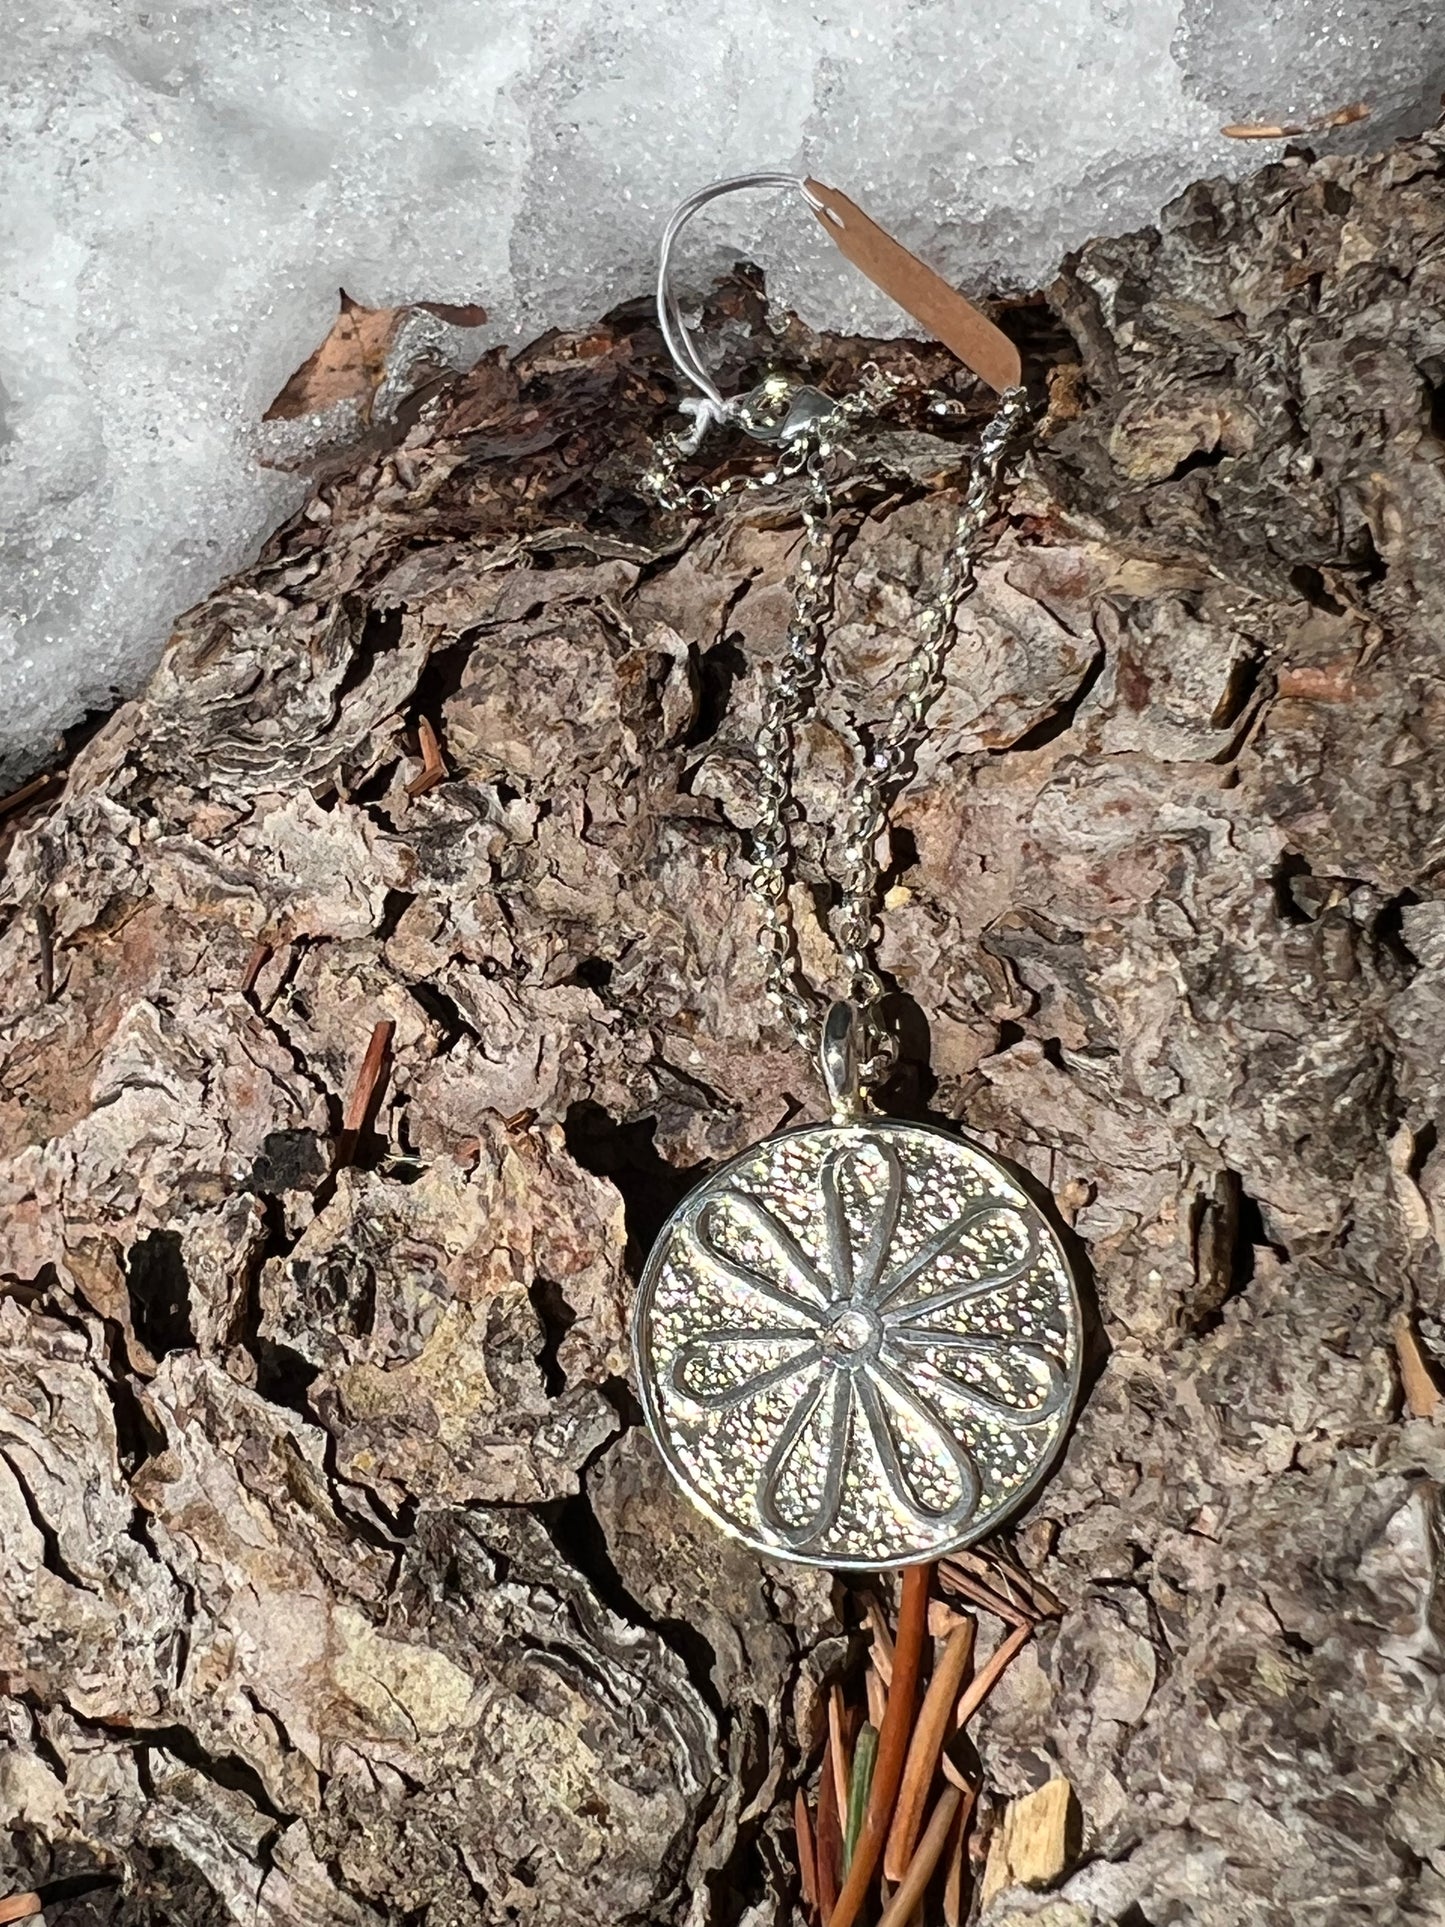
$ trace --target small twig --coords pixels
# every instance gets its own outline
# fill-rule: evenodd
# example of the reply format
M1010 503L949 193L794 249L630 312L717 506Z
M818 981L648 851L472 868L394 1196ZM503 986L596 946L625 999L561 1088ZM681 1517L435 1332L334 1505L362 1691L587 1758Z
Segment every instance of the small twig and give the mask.
M1032 1627L1023 1624L1008 1634L960 1697L955 1714L955 1726L961 1730L984 1703L998 1681L1031 1635Z
M840 1815L848 1812L850 1770L847 1741L844 1731L844 1710L841 1688L835 1681L830 1689L828 1714L829 1759L835 1782L835 1791Z
M958 1626L949 1638L926 1693L909 1748L884 1859L884 1871L890 1880L902 1882L916 1847L930 1789L963 1680L972 1655L976 1628L971 1619Z
M854 1927L865 1905L886 1840L915 1718L917 1690L934 1568L931 1564L906 1568L902 1581L902 1595L893 1661L893 1676L879 1739L868 1806L854 1855L832 1915L832 1927Z
M368 1122L384 1082L395 1024L388 1019L376 1024L344 1110L341 1133L338 1138L334 1163L337 1170L350 1164L354 1158L360 1137Z
M36 935L39 952L39 986L42 1003L48 1004L53 1000L55 987L54 960L54 938L53 923L49 912L45 905L37 904L34 915Z
M61 776L56 772L48 772L31 779L4 797L0 799L0 818L23 808L61 782Z
M249 997L253 991L262 969L273 953L273 947L268 941L261 939L254 944L250 953L243 971L240 985L241 995Z
M43 1904L39 1894L33 1891L13 1895L0 1900L0 1923L9 1923L27 1920L40 1913Z
M963 1797L957 1787L949 1786L941 1793L928 1824L896 1892L879 1919L878 1927L905 1927L921 1899L946 1846Z
M434 728L425 716L418 719L417 731L423 766L421 771L405 785L407 797L415 798L436 787L447 779L448 771Z
M953 1556L954 1561L976 1571L981 1566L1018 1592L1022 1593L1038 1618L1057 1618L1063 1616L1064 1606L1056 1594L1033 1574L1029 1572L1010 1554L997 1545L962 1550Z
M815 1847L808 1800L804 1788L800 1786L796 1791L794 1805L794 1821L802 1896L805 1906L810 1913L816 1910L818 1898Z
M930 1603L928 1632L936 1640L947 1640L958 1627L969 1617L943 1598L936 1598Z
M1281 140L1302 134L1307 131L1303 123L1260 123L1254 124L1232 123L1221 127L1220 132L1225 137L1237 140Z

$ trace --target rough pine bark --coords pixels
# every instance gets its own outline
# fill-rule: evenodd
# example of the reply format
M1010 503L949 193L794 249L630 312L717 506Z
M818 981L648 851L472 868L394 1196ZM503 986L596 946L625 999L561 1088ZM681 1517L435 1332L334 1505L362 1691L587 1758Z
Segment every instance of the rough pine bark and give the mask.
M0 1890L41 1888L53 1922L422 1927L768 1923L790 1915L790 1788L820 1733L820 1683L847 1658L856 1602L825 1578L764 1565L715 1536L672 1492L637 1422L624 1333L639 1256L695 1172L820 1104L812 1071L768 1015L745 880L759 692L782 643L797 505L749 498L699 523L647 509L636 484L671 391L642 307L479 368L433 397L392 448L325 482L254 566L184 618L152 683L78 755L60 798L11 820L0 949ZM1445 769L1445 144L1431 136L1370 160L1287 158L1245 184L1194 187L1149 231L1085 247L1041 302L1011 311L1050 414L1009 495L895 834L884 960L898 988L907 1057L892 1106L960 1124L1049 1185L1085 1259L1099 1324L1090 1388L1065 1459L1013 1539L1067 1609L1006 1675L978 1736L995 1802L1064 1773L1082 1808L1081 1853L1054 1894L998 1896L989 1919L1060 1927L1433 1922L1445 1918L1440 1496L1445 1441L1428 1373L1445 1335L1445 904L1440 887ZM820 960L816 905L851 754L844 718L875 719L953 511L968 434L918 418L872 439L895 479L857 491L819 719L805 732L802 918ZM730 379L772 357L838 383L867 355L939 375L934 351L768 332L746 276L714 304ZM344 1109L375 1027L393 1025L386 1075L358 1130ZM448 779L412 795L423 720L441 741Z

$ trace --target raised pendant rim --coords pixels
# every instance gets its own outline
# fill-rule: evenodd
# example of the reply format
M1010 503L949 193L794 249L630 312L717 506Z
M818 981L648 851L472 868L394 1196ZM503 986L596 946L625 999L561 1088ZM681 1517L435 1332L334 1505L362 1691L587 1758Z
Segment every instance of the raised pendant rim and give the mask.
M851 1119L804 1122L754 1141L698 1181L672 1210L655 1237L641 1274L631 1317L631 1339L637 1389L647 1429L669 1473L688 1501L720 1531L764 1559L836 1572L879 1572L930 1563L977 1542L1005 1525L1030 1503L1057 1465L1075 1421L1083 1377L1083 1308L1077 1273L1055 1223L1005 1161L962 1131L896 1117L871 1114ZM911 1554L884 1558L868 1553L806 1552L757 1537L720 1510L691 1476L675 1448L658 1401L659 1368L647 1335L653 1302L677 1230L696 1217L729 1177L779 1146L800 1138L865 1141L892 1136L936 1139L953 1149L962 1149L998 1176L1007 1192L1016 1192L1047 1238L1057 1261L1067 1299L1066 1393L1058 1409L1057 1432L1037 1464L1003 1507L985 1515L980 1526L971 1517L955 1538Z

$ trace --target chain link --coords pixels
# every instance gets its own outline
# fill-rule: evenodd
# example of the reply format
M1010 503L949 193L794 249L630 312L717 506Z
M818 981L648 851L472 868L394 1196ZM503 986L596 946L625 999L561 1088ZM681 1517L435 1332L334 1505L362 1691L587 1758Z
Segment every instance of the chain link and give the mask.
M643 485L662 507L699 514L716 508L729 496L801 479L803 538L781 664L765 696L758 738L759 808L753 833L751 887L760 911L768 996L802 1047L815 1050L831 1000L809 985L802 966L789 896L793 824L799 814L794 789L795 735L815 691L841 554L829 471L839 429L877 414L903 392L904 384L868 363L861 372L859 389L780 446L772 466L761 474L726 477L714 485L684 485L680 474L687 451L676 436L663 443ZM837 906L831 924L849 1000L863 1025L859 1081L865 1088L886 1080L898 1058L898 1042L879 1014L888 987L876 964L877 926L890 808L914 772L928 712L937 696L959 609L976 587L976 559L998 498L1006 454L1027 416L1026 392L1008 390L982 434L952 539L924 598L914 648L901 668L902 688L888 717L869 743L860 739L861 776L844 819ZM935 397L933 413L953 414L957 405Z

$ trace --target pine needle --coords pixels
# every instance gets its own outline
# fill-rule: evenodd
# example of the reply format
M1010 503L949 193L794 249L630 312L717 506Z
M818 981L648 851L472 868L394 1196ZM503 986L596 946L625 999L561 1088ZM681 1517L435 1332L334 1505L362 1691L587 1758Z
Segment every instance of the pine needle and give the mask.
M810 1913L816 1910L818 1903L815 1845L808 1800L804 1789L800 1786L795 1793L794 1819L801 1889L804 1903Z
M961 1730L985 1702L996 1684L1031 1635L1032 1628L1026 1625L1016 1628L1008 1634L961 1696L955 1714L956 1726Z
M832 1927L855 1927L869 1895L888 1832L915 1719L917 1692L934 1566L925 1564L904 1570L898 1631L894 1646L893 1671L863 1827L832 1916Z
M884 1869L888 1879L902 1882L913 1856L924 1817L928 1795L954 1712L959 1691L972 1655L976 1626L971 1620L959 1625L949 1638L925 1696L911 1742L885 1853Z
M878 1927L906 1927L923 1896L928 1883L944 1852L963 1797L957 1788L949 1786L941 1794L905 1875L879 1920Z
M829 1752L830 1767L835 1781L835 1795L840 1815L848 1812L850 1777L850 1766L845 1726L845 1713L840 1685L834 1682L830 1691L828 1706Z
M867 1722L860 1731L853 1754L843 1851L843 1864L845 1875L850 1870L864 1822L869 1794L871 1790L878 1747L878 1729Z

